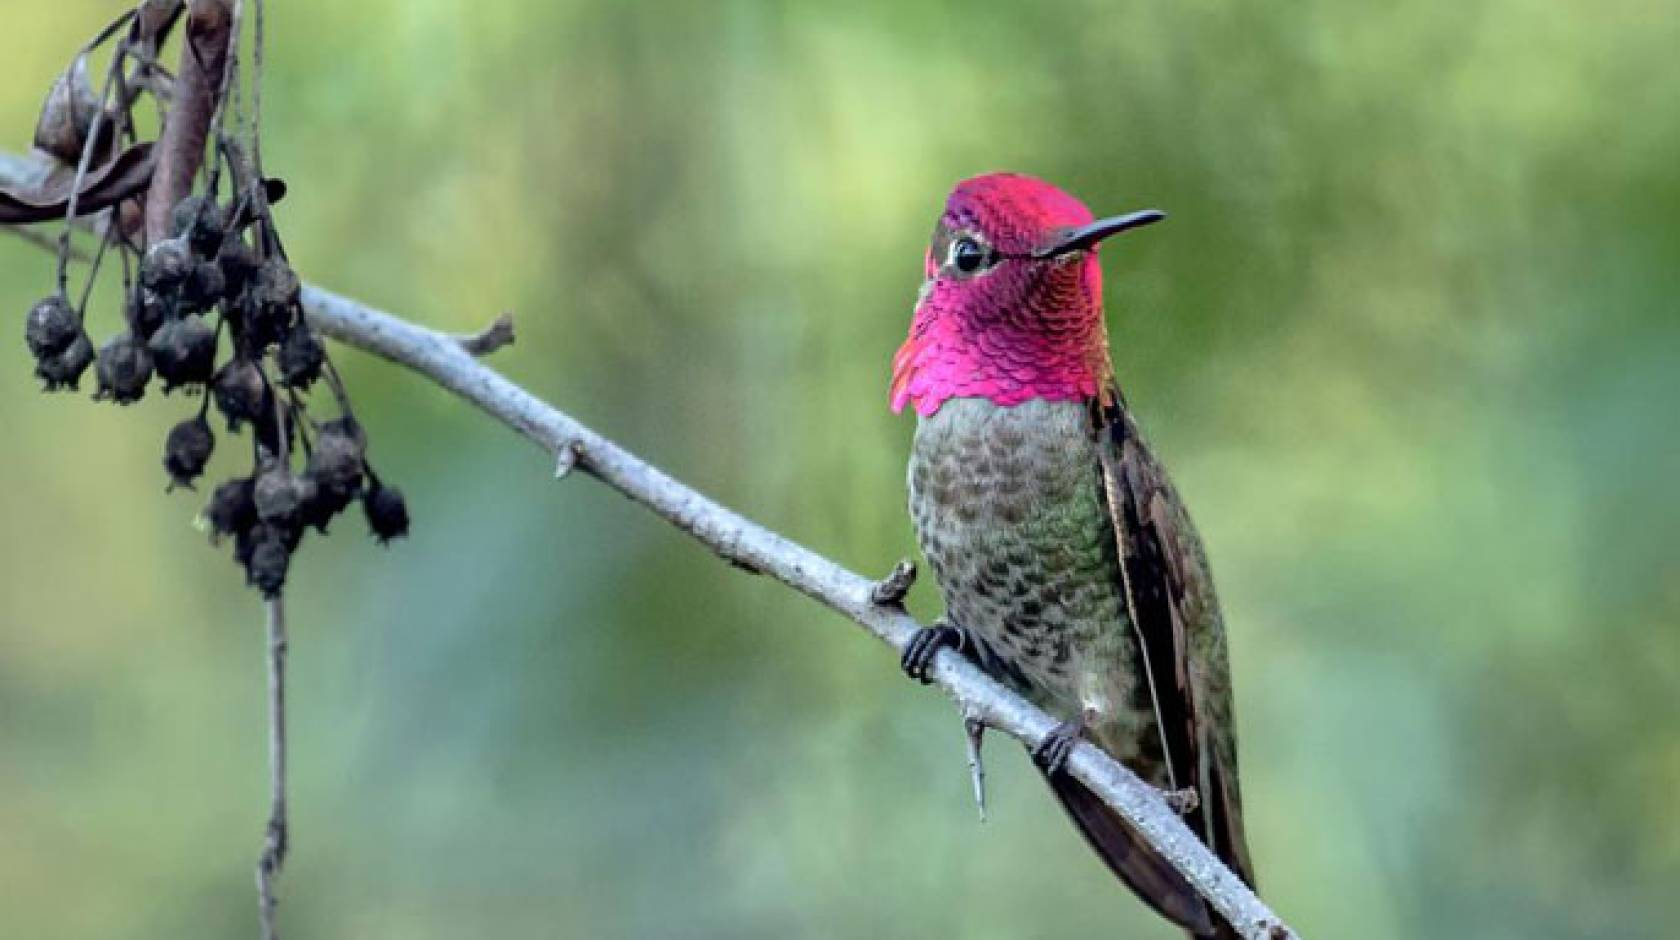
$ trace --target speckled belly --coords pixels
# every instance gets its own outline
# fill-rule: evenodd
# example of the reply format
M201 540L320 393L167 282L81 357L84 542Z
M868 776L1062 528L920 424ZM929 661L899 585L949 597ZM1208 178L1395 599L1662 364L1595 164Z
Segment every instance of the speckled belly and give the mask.
M952 399L918 425L909 472L910 508L917 536L943 594L949 619L974 633L1005 667L998 671L1050 712L1067 718L1083 710L1095 716L1094 732L1104 746L1122 760L1133 755L1153 720L1137 669L1136 645L1126 617L1114 537L1102 493L1098 458L1089 437L1086 407L1078 402L1055 403L1036 400L1006 409L980 399Z

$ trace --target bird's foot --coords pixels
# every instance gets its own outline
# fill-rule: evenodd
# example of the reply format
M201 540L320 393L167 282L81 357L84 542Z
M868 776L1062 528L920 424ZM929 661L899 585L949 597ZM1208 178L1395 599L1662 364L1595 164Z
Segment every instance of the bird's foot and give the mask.
M948 647L960 653L974 647L965 630L942 619L931 626L917 630L905 647L901 657L901 668L911 678L925 684L930 682L928 671L940 649Z
M899 562L885 578L875 584L870 593L870 601L877 606L900 606L917 579L917 569L915 563L907 559Z
M1182 816L1190 813L1197 809L1200 804L1198 792L1192 787L1187 787L1174 790L1163 789L1159 791L1168 808L1178 815Z
M1031 755L1035 763L1048 775L1055 776L1064 772L1067 762L1079 740L1083 737L1087 724L1085 716L1081 715L1058 725L1032 749Z

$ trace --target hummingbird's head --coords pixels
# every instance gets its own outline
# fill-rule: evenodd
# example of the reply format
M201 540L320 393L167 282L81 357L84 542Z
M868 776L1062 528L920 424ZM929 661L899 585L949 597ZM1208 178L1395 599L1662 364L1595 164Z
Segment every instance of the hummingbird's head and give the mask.
M1080 201L1049 183L1018 174L996 173L963 180L952 190L934 231L909 337L894 357L891 405L895 412L912 402L920 415L931 415L951 397L983 397L1005 406L1033 399L1078 400L1096 395L1107 367L1100 268L1095 255L1099 242L1111 235L1162 219L1161 211L1147 210L1098 220Z

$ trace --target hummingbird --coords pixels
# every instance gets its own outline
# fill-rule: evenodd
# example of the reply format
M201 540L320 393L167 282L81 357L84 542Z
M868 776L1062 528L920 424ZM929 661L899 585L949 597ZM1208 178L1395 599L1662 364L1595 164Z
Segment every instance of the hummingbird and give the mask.
M934 228L908 338L893 357L890 405L895 413L910 405L919 417L908 469L909 508L916 536L943 595L945 616L915 635L902 656L903 670L924 682L937 650L951 646L1062 722L1032 755L1072 821L1113 873L1155 910L1199 939L1239 936L1117 812L1064 770L1077 740L1092 742L1168 795L1194 833L1252 888L1256 881L1244 834L1225 632L1207 559L1185 506L1141 432L1117 382L1108 347L1098 249L1109 237L1160 221L1165 213L1150 209L1099 219L1076 198L1049 183L1024 175L997 172L957 183Z

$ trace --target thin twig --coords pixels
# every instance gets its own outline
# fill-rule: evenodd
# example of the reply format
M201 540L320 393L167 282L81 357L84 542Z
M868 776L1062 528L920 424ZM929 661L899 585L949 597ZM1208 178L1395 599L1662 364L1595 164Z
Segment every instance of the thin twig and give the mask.
M716 503L537 398L470 355L456 337L419 326L322 289L305 284L301 298L309 320L321 333L421 373L552 453L575 452L576 466L662 517L733 564L762 572L848 617L899 651L920 625L900 609L873 603L876 583ZM1296 935L1190 831L1153 788L1096 747L1080 741L1068 762L1068 770L1117 811L1245 937L1255 940L1285 940ZM1057 721L992 679L963 657L944 649L938 653L928 675L955 699L962 714L1033 746L1052 732Z
M565 479L576 467L581 454L580 445L574 441L561 445L557 450L553 474L555 480Z
M117 78L121 73L126 52L126 43L119 43L114 53L101 91L98 97L98 106L90 122L88 134L78 162L66 205L65 226L60 235L57 277L60 294L68 295L68 266L71 248L71 230L77 220L78 201L98 139L106 106Z
M979 819L983 823L987 819L985 779L985 770L982 752L982 748L986 726L981 718L972 714L965 714L963 722L965 735L967 758Z
M265 9L264 0L255 0L253 35L251 92L252 108L250 123L251 158L255 172L255 179L260 182L263 177L263 166L261 148L262 83L264 67L265 33Z
M82 294L75 308L79 320L85 319L85 311L95 285L101 264L107 250L115 240L118 226L113 224L105 226L105 234L101 237L98 248L92 258L89 270ZM66 250L64 257L68 260L72 254ZM113 208L113 215L117 211ZM68 225L65 232L68 234Z
M276 596L266 602L267 617L266 644L268 703L268 739L270 782L270 812L266 827L263 847L256 870L262 940L278 940L279 936L276 920L277 897L275 891L288 848L286 784L285 662L288 642L282 596Z
M483 357L515 342L514 320L511 313L503 313L487 327L477 333L459 335L457 340L465 351L474 357Z
M256 871L262 940L278 940L276 889L288 848L289 834L286 799L285 660L288 642L282 594L277 593L267 600L268 732L270 778L270 812L263 845ZM277 429L279 472L290 473L290 458L286 406L281 396L271 392ZM270 381L265 370L262 374L265 384Z
M916 582L918 573L915 563L905 558L897 563L890 573L876 584L871 594L871 602L880 606L902 606L903 602Z
M139 10L131 8L118 16L99 31L95 36L81 47L80 56L90 54L116 34L116 32L129 24L137 14Z
M230 103L229 96L231 88L238 79L239 67L238 49L243 17L243 0L233 0L230 35L215 99L216 104L207 138L213 148L204 193L213 198L216 193L222 167L222 144ZM237 213L230 218L238 218ZM202 205L199 212L205 211Z

